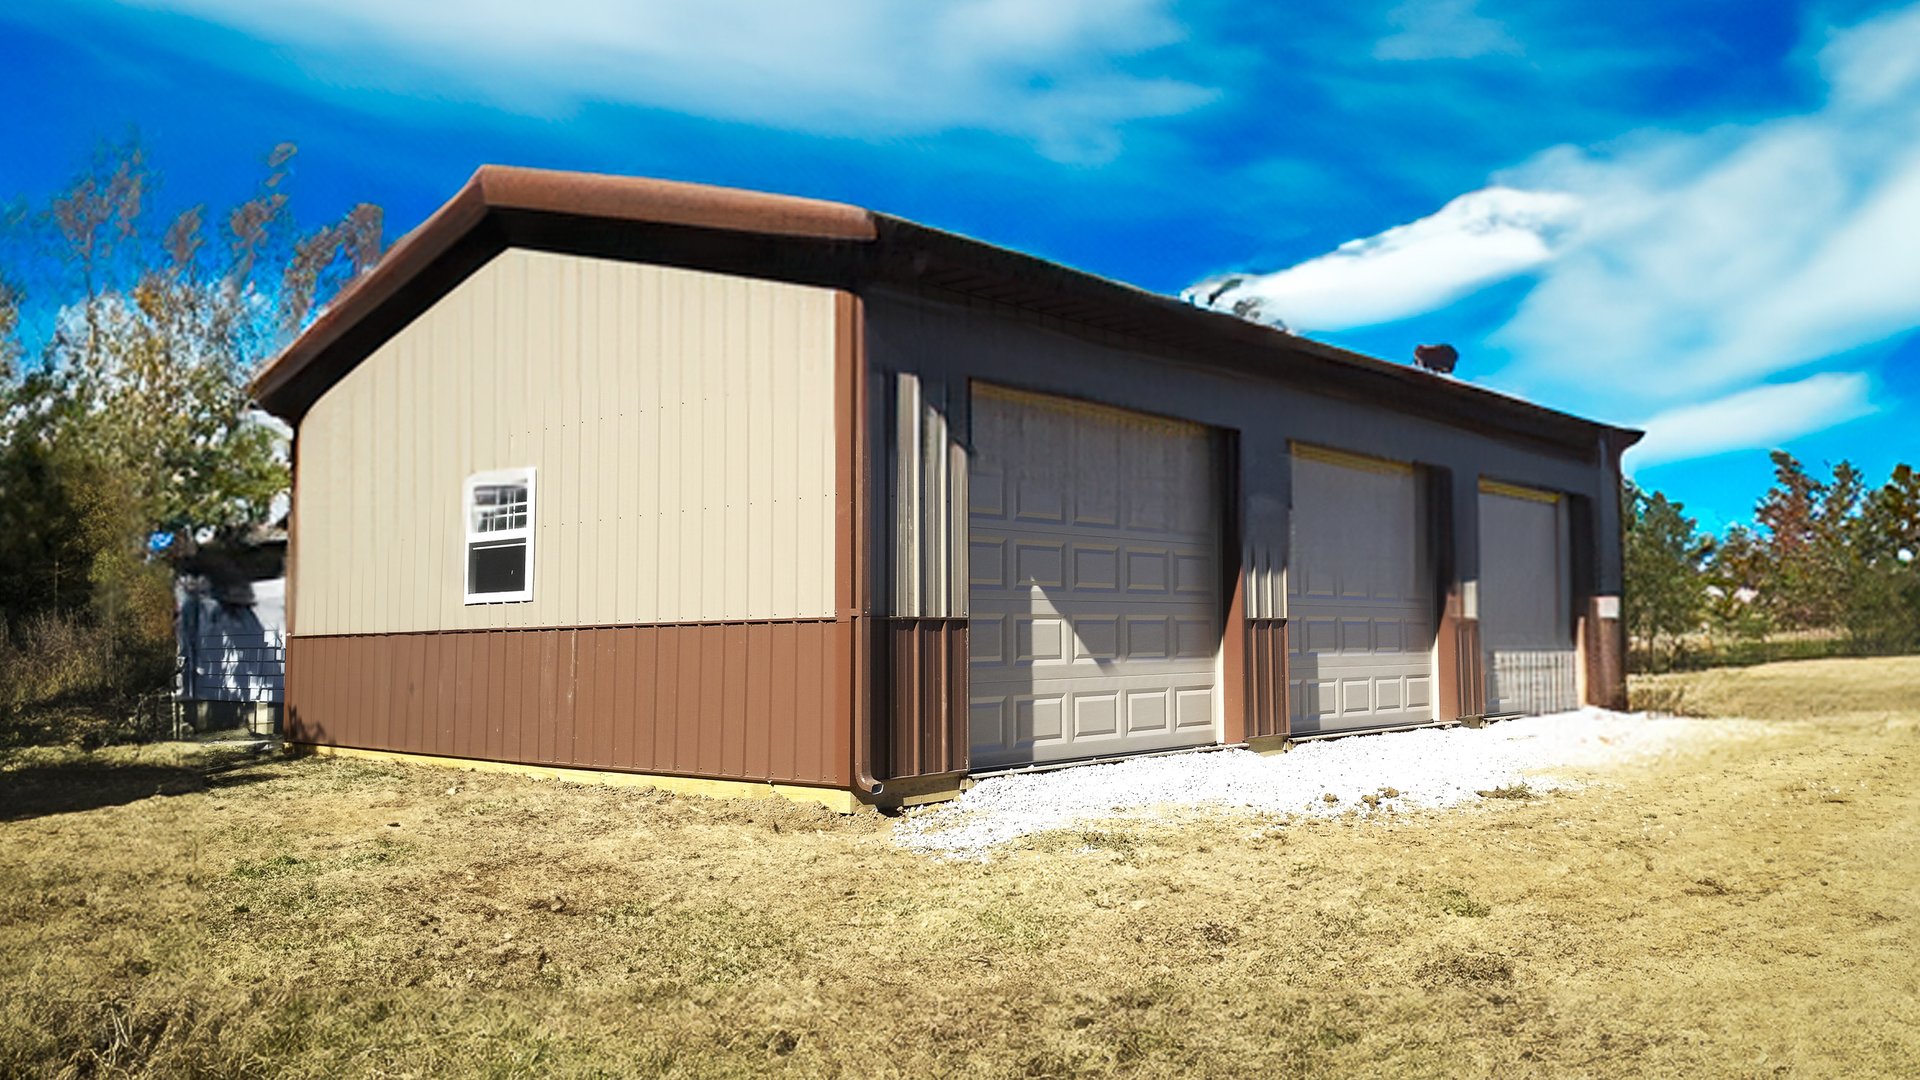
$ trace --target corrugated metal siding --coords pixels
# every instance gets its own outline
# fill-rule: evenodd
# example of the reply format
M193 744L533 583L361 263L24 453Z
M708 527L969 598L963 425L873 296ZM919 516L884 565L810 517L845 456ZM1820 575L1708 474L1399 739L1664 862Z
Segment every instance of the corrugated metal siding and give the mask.
M888 651L891 667L888 676L889 722L886 727L885 761L889 762L888 779L963 771L968 767L967 706L968 620L895 618L887 621Z
M362 363L315 404L301 425L298 504L302 544L296 578L300 635L390 633L432 630L829 617L833 613L834 441L834 292L824 289L515 249L500 255ZM465 606L462 483L474 471L532 465L537 471L534 599L528 603Z
M1270 453L1258 458L1247 456L1248 440L1243 436L1236 440L1236 450L1243 456L1238 463L1241 494L1241 560L1245 617L1250 620L1278 620L1288 616L1285 568L1287 559L1290 525L1291 472L1290 453Z
M895 375L896 403L891 439L894 488L894 616L914 618L965 618L969 612L967 545L968 455L950 417L958 411L941 383L924 384L916 374L903 372Z
M1487 709L1486 688L1487 684L1479 623L1477 619L1460 617L1451 620L1453 631L1450 654L1450 672L1456 688L1456 717L1441 716L1442 720L1485 716Z
M1249 619L1246 630L1246 658L1247 687L1244 700L1247 716L1245 735L1249 738L1283 735L1289 731L1287 623L1279 619Z
M845 668L846 628L830 620L292 638L288 646L293 695L286 730L291 741L445 756L719 778L840 785L848 783L844 688L831 674Z

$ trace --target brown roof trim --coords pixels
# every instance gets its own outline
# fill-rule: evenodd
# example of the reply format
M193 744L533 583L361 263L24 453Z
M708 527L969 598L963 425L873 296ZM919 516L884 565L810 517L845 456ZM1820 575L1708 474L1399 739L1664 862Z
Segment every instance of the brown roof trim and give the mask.
M513 242L503 223L524 214L561 215L580 221L641 222L683 230L723 230L757 236L867 243L875 239L873 217L860 208L823 201L660 180L604 176L489 165L480 167L453 198L393 246L376 266L341 295L255 378L251 392L268 411L293 421L350 368L447 291Z
M1281 378L1315 392L1377 405L1593 459L1602 435L1610 432L1623 449L1639 440L1643 433L1582 418L1448 376L1354 352L1035 257L884 215L878 215L885 263L876 276L891 284L906 283L987 298L995 302L1044 313L1050 305L1072 305L1076 313L1057 317L1165 348L1212 366L1227 366L1258 378Z
M636 221L781 236L866 242L877 237L873 216L864 209L836 202L648 178L622 177L499 166L481 166L467 186L479 188L487 206L498 209L560 212L583 217Z
M255 379L252 392L266 410L296 423L315 400L367 355L502 249L520 247L707 270L861 291L879 285L952 294L1008 305L1078 326L1162 347L1201 363L1289 381L1316 392L1370 402L1585 457L1594 455L1603 432L1630 444L1639 434L1566 414L1457 380L1330 346L990 244L844 204L669 181L483 165L456 196L395 245L377 266L344 293Z

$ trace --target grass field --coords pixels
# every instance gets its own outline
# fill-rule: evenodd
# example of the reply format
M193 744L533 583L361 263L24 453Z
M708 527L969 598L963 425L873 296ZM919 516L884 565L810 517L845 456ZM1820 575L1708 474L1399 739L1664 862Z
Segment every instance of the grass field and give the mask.
M725 803L432 769L323 759L250 762L169 750L26 753L0 771L0 1075L1025 1075L1915 1075L1920 1055L1920 659L1818 661L1662 678L1636 688L1690 713L1754 719L1706 720L1684 754L1593 774L1586 788L1375 824L1223 818L1199 824L1091 826L1041 838L986 864L935 862L894 849L880 817L845 818L771 802Z

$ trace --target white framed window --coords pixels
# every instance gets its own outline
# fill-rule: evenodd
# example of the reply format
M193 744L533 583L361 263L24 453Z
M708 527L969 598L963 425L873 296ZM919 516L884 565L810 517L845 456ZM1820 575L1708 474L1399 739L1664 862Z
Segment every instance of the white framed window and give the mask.
M465 526L465 603L472 604L531 601L534 582L533 539L536 507L534 467L479 472L466 478L463 502Z

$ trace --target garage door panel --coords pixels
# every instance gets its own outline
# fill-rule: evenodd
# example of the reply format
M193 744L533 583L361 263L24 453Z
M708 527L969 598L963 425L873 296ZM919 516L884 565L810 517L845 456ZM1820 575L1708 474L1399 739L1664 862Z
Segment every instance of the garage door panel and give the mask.
M1027 663L1064 660L1065 655L1063 647L1066 631L1063 619L1043 617L1016 617L1014 621L1015 660Z
M1217 624L1210 618L1175 619L1176 658L1204 661L1210 664L1217 650L1218 638Z
M1148 660L1169 658L1172 639L1171 621L1165 617L1128 617L1125 622L1127 655L1129 659Z
M1065 695L1055 695L1017 699L1013 702L1015 721L1013 736L1016 744L1058 740L1064 731Z
M1128 592L1136 594L1142 593L1157 594L1168 592L1170 579L1168 567L1169 559L1168 552L1135 548L1126 551L1126 587Z
M1127 735L1160 734L1170 731L1172 718L1169 706L1169 692L1161 689L1128 692L1125 702L1125 731Z
M1214 691L1210 685L1174 689L1176 728L1181 731L1211 733L1214 723Z
M1004 628L1004 649L976 649L969 682L978 716L997 719L975 729L973 760L982 767L1168 748L1211 741L1214 733L1214 671L1219 639L1219 570L1213 453L1206 429L1035 396L980 389L974 394L974 459L977 476L1011 476L1012 510L1004 514L995 498L970 503L971 551L1004 552L1009 573L975 572L970 593L975 626Z
M1119 593L1121 549L1116 546L1075 545L1073 549L1073 586L1076 593Z
M1116 615L1084 615L1073 620L1076 660L1116 660L1120 655L1120 618Z
M976 668L991 664L1002 664L1006 659L1004 646L1006 618L1000 616L982 617L976 614L970 622L968 645L971 665Z
M1288 573L1293 725L1302 732L1397 726L1431 720L1432 611L1417 484L1412 469L1383 463L1347 464L1301 452L1294 457L1293 548Z
M1015 585L1020 586L1050 588L1059 588L1064 585L1065 545L1063 541L1020 541L1014 547Z
M1084 693L1072 696L1073 720L1073 729L1076 740L1092 737L1116 735L1120 730L1119 711L1119 692Z
M981 588L1000 589L1005 587L1007 582L1006 563L1006 543L1002 537L970 539L968 547L969 583L976 590Z

